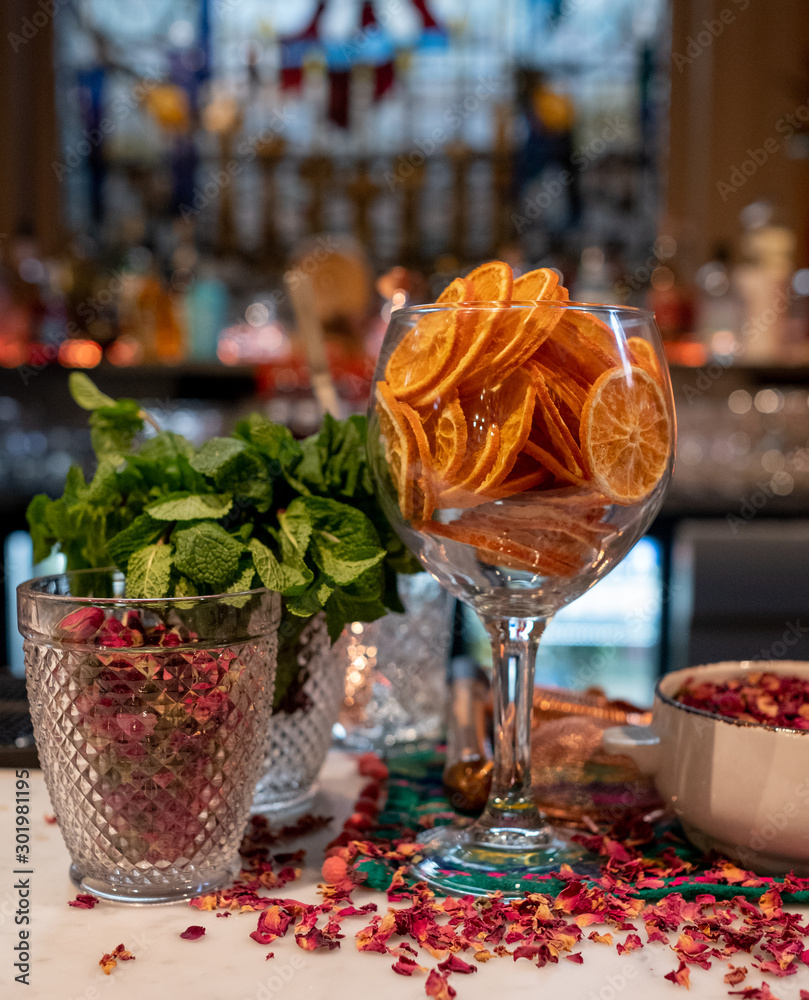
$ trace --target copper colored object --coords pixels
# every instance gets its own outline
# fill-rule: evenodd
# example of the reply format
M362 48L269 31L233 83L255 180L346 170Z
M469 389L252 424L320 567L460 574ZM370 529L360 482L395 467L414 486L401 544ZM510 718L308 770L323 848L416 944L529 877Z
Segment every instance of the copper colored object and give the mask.
M629 814L644 815L658 809L661 803L648 776L642 776L629 756L607 754L602 745L602 734L607 727L618 725L648 725L652 714L623 701L611 700L598 688L577 692L561 689L535 688L533 708L532 771L535 798L540 808L553 820L566 825L586 827L598 822L616 822Z
M464 815L476 816L481 813L486 803L491 785L493 761L480 756L458 761L445 768L443 776L443 785L445 793L455 811Z
M470 658L456 656L449 665L449 694L446 761L443 773L443 789L450 803L457 812L467 815L480 815L486 803L491 785L493 765L486 738L486 708L487 686L485 676Z

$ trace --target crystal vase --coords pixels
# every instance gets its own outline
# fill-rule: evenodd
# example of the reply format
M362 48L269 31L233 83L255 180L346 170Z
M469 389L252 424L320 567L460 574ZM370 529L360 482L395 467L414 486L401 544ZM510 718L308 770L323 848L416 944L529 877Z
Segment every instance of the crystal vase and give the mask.
M84 571L36 579L18 587L18 621L24 640L27 681L36 741L52 805L72 861L71 877L82 890L107 899L145 903L169 902L192 897L225 883L233 874L263 753L274 685L280 595L262 589L236 594L180 599L126 599L122 574L109 571Z
M371 623L354 622L347 627L335 644L334 652L346 665L345 696L334 732L336 743L346 749L384 753L432 748L441 739L446 699L446 669L450 646L454 601L446 590L426 573L399 574L397 587L405 613L392 612Z
M316 779L325 761L331 738L331 732L342 701L346 665L333 652L327 629L325 616L321 613L308 621L299 634L282 638L282 645L289 644L290 650L282 655L285 662L291 656L296 673L281 704L277 704L268 726L263 768L256 787L253 805L254 810L267 814L290 814L303 812L311 804L316 792Z

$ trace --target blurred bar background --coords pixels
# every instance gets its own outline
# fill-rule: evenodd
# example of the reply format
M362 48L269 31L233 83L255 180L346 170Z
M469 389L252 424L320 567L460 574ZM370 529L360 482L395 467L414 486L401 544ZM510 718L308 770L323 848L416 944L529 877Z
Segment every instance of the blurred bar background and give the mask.
M554 266L577 300L625 303L654 308L667 345L678 404L679 458L672 491L653 531L624 566L559 617L546 641L558 651L544 679L577 687L600 683L612 694L648 703L659 670L726 656L809 658L801 610L809 606L809 573L792 573L790 603L764 599L787 564L805 565L809 492L809 6L796 0L438 0L7 0L0 8L0 483L6 616L0 616L0 657L20 671L12 587L32 572L23 511L32 493L60 493L69 464L92 462L85 417L66 394L67 370L87 369L105 392L142 398L164 425L199 440L256 408L306 435L321 421L287 288L298 274L309 282L341 403L347 412L365 407L376 351L392 308L432 298L451 278L489 257L505 258L517 270Z

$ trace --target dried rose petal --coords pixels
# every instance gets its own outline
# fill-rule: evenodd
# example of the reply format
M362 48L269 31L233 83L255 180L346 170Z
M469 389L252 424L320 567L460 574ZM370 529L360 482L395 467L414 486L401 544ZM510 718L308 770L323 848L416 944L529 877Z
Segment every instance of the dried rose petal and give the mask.
M391 967L393 971L400 975L411 977L415 971L427 972L427 968L416 963L415 960L405 955L400 955Z
M68 901L68 905L72 907L84 909L92 909L99 901L97 897L87 894L78 894L74 900Z
M197 940L205 934L206 928L200 925L190 925L185 931L181 932L179 936L183 939L188 940Z
M735 967L731 963L727 963L730 970L724 977L724 982L730 985L736 985L743 981L747 976L748 970L746 966Z
M104 954L100 960L99 964L106 975L110 975L112 971L117 965L118 961L127 961L134 960L135 956L125 949L122 942L110 953Z
M779 1000L770 990L768 985L763 981L761 987L756 988L750 987L737 991L728 991L728 995L737 995L742 997L746 1000Z
M449 984L447 978L433 969L429 973L425 986L426 995L436 998L436 1000L449 1000L456 996L456 992Z
M468 974L478 972L477 967L473 966L459 958L456 954L450 954L447 959L439 963L438 968L442 973L453 973Z
M95 635L101 627L104 621L104 613L101 608L88 607L79 609L64 617L55 628L56 635L64 641L83 642Z
M752 672L744 676L716 682L689 677L674 697L681 703L716 715L773 726L803 730L809 728L809 680L792 675L784 675L765 672Z
M370 752L362 755L358 761L358 771L361 776L369 777L378 781L383 780L388 777L388 768L380 758L375 754Z
M690 972L684 961L680 961L678 969L666 974L664 978L677 985L684 986L690 990Z

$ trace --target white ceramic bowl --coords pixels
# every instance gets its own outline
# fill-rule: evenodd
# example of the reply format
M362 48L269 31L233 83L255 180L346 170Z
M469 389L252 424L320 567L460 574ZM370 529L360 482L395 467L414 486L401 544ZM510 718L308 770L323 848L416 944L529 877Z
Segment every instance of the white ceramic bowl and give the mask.
M726 718L680 704L673 696L689 676L718 682L747 673L766 671L809 678L809 662L783 661L740 661L700 666L667 674L658 682L650 727L614 727L604 733L604 747L610 753L627 753L644 773L652 774L661 796L679 818L689 839L703 851L712 848L736 861L743 867L761 874L782 874L794 869L796 874L809 875L809 731L796 731Z

